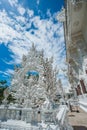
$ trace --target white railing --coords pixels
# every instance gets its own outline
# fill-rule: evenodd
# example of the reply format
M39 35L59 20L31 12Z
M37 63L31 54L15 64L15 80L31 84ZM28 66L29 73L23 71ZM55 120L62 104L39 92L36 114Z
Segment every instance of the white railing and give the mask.
M5 122L2 122L1 125L0 129L1 128L0 130L60 130L58 125L49 124L45 125L47 124L41 126L41 125L36 126L32 126L31 124L31 126L27 126L27 124L24 125L24 127L20 121L20 124L18 125L16 125L14 120L13 123L11 120L10 124L7 122L3 123ZM13 124L14 122L14 126ZM26 125L26 126L25 127L25 125Z
M83 94L83 95L78 96L79 100L79 104L80 108L84 110L86 113L87 111L87 94Z
M2 129L9 130L49 130L47 129L52 130L62 130L60 129L67 130L72 130L72 127L69 126L67 118L67 114L68 110L66 105L61 105L58 110L52 110L40 111L39 115L40 114L42 114L38 116L38 110L34 110L34 111L29 109L15 108L0 108L0 117L2 120L0 124L0 128ZM20 113L21 110L21 115ZM46 125L41 125L44 124Z
M4 129L7 130L39 130L39 128L37 127L31 127L33 126L29 127L17 126L10 125L4 124L2 124L1 127L2 130Z

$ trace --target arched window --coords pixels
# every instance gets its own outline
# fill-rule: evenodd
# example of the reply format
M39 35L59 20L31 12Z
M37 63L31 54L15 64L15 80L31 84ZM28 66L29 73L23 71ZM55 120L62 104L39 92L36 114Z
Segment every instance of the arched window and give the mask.
M38 71L30 70L25 74L25 78L28 79L29 79L32 75L33 79L38 80L39 78L39 72Z

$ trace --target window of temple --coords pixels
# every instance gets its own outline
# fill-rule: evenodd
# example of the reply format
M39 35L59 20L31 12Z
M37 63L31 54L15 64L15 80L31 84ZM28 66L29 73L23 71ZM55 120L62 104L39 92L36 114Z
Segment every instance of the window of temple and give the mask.
M39 78L39 72L32 70L28 71L25 75L25 78L28 79L32 77L33 79L38 80Z
M76 89L77 95L82 95L80 85L78 85Z

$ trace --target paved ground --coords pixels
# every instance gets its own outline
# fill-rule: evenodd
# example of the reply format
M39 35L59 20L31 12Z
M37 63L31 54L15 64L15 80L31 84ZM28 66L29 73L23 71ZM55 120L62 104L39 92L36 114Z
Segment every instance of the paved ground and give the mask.
M74 127L74 130L87 130L87 113L85 112L81 109L79 109L79 112L73 111L75 112L69 112L68 115L69 119L69 123Z

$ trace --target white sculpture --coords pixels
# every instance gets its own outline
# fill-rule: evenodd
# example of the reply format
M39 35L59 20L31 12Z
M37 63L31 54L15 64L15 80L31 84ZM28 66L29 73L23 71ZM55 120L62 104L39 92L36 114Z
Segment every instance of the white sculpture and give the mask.
M43 104L48 98L49 102L53 102L53 100L54 100L57 88L56 75L57 73L56 69L54 70L52 65L53 61L53 58L50 59L44 58L43 51L37 51L34 45L35 44L33 44L27 56L23 56L21 66L18 71L15 72L14 77L12 81L12 94L16 100L18 104L22 105L24 107L32 107L32 103L34 105L40 106L39 105Z

